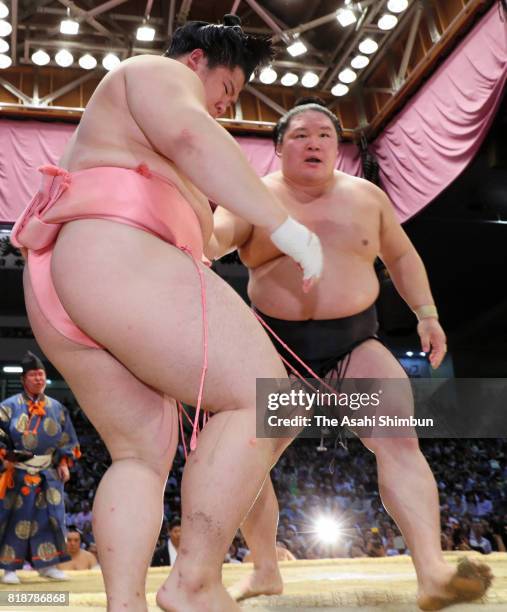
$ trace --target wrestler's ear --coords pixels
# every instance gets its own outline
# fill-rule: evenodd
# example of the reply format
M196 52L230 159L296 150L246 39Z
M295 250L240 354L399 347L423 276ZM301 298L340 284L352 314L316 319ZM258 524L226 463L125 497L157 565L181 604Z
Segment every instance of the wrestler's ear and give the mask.
M200 67L205 67L207 64L207 59L203 50L198 48L191 51L188 57L188 67L192 69L193 71L197 71Z
M281 144L282 143L278 142L275 147L275 152L276 156L280 158L282 156L281 149Z

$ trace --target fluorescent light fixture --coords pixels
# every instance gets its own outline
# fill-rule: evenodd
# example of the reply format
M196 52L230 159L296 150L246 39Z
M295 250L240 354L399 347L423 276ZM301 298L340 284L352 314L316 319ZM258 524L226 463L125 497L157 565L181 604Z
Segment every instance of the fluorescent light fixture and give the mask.
M10 35L12 31L12 25L8 22L4 20L0 20L0 37L5 37Z
M392 14L386 13L379 19L377 23L378 27L382 30L391 30L396 26L398 22L398 18Z
M23 372L23 368L20 366L4 366L3 368L3 372L6 373L21 373Z
M136 35L136 39L140 41L153 41L155 37L155 29L152 27L147 25L143 25L137 28Z
M405 11L408 6L408 0L389 0L387 6L388 10L394 13L399 13Z
M2 19L6 18L9 14L9 10L7 6L4 2L0 2L0 19Z
M338 76L339 80L344 83L350 83L354 82L357 78L357 74L352 70L350 68L346 68L340 72Z
M36 51L31 55L31 59L33 63L40 66L44 66L50 62L50 57L48 53L43 50L40 49Z
M281 84L285 86L292 86L296 84L299 80L299 78L297 74L289 72L286 72L281 79Z
M7 53L9 49L9 44L6 40L2 39L0 39L0 53Z
M275 82L278 77L277 73L276 72L273 68L269 67L268 68L264 68L260 73L259 77L260 81L264 84L271 84Z
M109 53L102 59L102 64L105 69L109 71L112 70L121 63L121 61L118 56L113 53Z
M371 38L365 38L359 45L359 51L364 54L370 55L376 52L378 48L378 45L376 41Z
M60 22L60 30L61 34L74 35L78 34L79 28L79 22L75 20L71 19L65 19Z
M305 54L308 50L306 46L303 42L298 40L293 43L289 46L287 48L288 53L293 57L296 57Z
M68 67L74 62L74 58L72 54L66 49L62 49L55 54L55 60L58 65L62 67Z
M97 65L97 60L92 55L88 53L82 56L81 56L78 62L81 68L87 70L89 70L94 69Z
M316 86L319 82L320 78L319 77L316 73L309 71L303 75L302 80L302 85L306 88L312 88Z
M355 13L350 9L338 9L336 16L338 21L342 27L346 27L356 22L357 20Z
M339 97L343 96L347 94L349 90L348 86L341 83L337 83L331 90L332 95Z
M5 54L0 54L0 69L5 69L10 67L12 63L12 60L10 56Z
M361 69L365 67L369 64L369 60L370 61L368 57L364 55L357 55L352 59L351 64L352 68L357 69Z

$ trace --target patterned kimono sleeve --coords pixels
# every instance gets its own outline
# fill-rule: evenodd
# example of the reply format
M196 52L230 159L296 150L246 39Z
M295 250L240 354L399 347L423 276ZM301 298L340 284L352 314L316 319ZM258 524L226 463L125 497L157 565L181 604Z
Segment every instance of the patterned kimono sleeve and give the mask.
M7 400L0 404L0 459L2 459L7 450L12 450L14 447L10 434L10 428L9 430L10 422L12 417L13 409ZM0 472L3 469L1 465L3 462L0 461Z
M60 422L62 429L62 434L55 453L55 459L57 464L66 463L71 468L75 460L81 458L81 453L78 439L68 411L62 404L58 403L58 406L61 411L60 418Z

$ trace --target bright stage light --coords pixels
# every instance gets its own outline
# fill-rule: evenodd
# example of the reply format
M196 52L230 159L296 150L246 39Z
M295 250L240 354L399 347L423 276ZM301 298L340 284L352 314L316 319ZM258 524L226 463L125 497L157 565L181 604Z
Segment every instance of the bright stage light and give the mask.
M343 96L347 94L350 88L346 85L341 83L337 83L331 90L332 95L339 97Z
M89 70L94 69L97 65L97 60L90 54L86 54L79 58L79 64L82 69Z
M102 63L103 67L107 70L110 71L112 70L122 62L119 58L119 57L112 53L109 53L103 58Z
M398 19L395 15L386 13L379 19L377 24L380 29L385 30L390 30L394 28L398 23Z
M61 50L57 52L55 56L55 60L58 65L62 67L68 67L73 63L74 59L73 55L69 51L65 49L61 49Z
M79 22L72 19L65 19L60 22L60 31L62 34L73 35L77 35L79 31Z
M12 25L8 22L4 20L0 20L0 37L5 37L10 35L12 31Z
M303 75L302 80L302 85L306 88L312 88L316 86L319 82L320 78L317 74L311 71L308 71Z
M336 542L341 535L342 531L339 523L335 520L329 517L322 516L315 521L315 531L318 537L322 542L331 544Z
M338 76L339 80L344 83L348 84L354 82L357 78L357 77L356 73L352 70L348 68L346 68L340 72Z
M40 49L36 51L31 55L31 59L33 63L39 66L43 66L49 63L50 61L50 57L48 53L43 50Z
M378 48L378 45L376 41L370 38L365 38L359 45L359 51L362 53L369 55L376 52Z
M281 84L288 87L295 85L298 82L299 78L297 74L289 72L286 72L281 79Z
M7 53L9 49L9 44L6 40L2 39L0 39L0 53Z
M274 70L270 67L266 68L265 68L260 72L259 79L263 84L271 84L276 81L276 80L278 76L275 70Z
M340 24L344 28L356 22L357 20L355 13L349 9L339 9L337 12L337 19Z
M408 0L389 0L387 6L388 10L389 10L394 13L399 13L404 11L408 6Z
M153 41L155 37L155 30L153 27L146 25L138 27L136 34L136 39L140 41Z
M7 6L4 2L0 2L0 19L2 19L6 18L9 14L9 10Z
M0 54L0 69L5 69L10 67L12 63L12 60L10 56L5 54Z
M289 46L288 45L287 50L291 56L296 57L304 54L307 52L307 48L305 44L301 41L296 41Z
M368 65L370 60L367 56L363 55L357 55L352 59L351 64L352 68L358 69L362 69Z

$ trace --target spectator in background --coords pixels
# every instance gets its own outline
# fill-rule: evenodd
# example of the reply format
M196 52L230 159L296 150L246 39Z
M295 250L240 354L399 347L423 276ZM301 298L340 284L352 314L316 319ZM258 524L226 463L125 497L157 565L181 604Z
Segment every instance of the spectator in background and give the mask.
M92 512L90 508L90 504L88 500L84 500L81 504L81 511L76 515L75 520L75 525L81 532L83 529L85 521L92 522Z
M167 536L158 539L160 543L155 551L151 565L154 566L173 566L176 560L180 543L181 527L181 522L179 518L172 520L167 529Z
M77 570L88 570L97 566L97 558L90 552L81 547L82 543L81 534L77 528L74 527L69 529L66 539L67 547L67 551L72 560L59 564L59 569L72 571Z
M469 544L472 550L475 550L483 554L488 554L492 552L492 546L490 541L484 537L484 527L480 521L474 521L470 532L469 539Z

